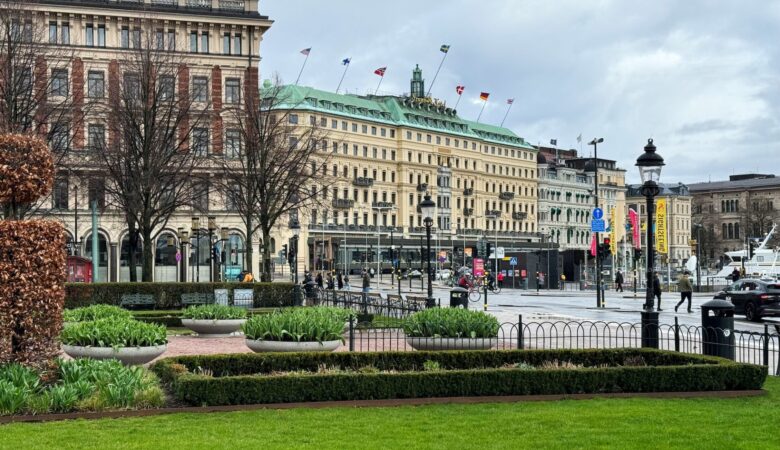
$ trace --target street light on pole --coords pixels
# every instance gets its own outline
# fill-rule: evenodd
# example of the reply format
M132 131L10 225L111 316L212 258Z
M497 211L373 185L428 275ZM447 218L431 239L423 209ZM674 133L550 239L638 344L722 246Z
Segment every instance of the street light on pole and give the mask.
M642 315L642 347L658 347L658 312L653 310L654 299L653 294L653 272L655 255L653 227L654 199L659 193L659 181L662 167L665 165L662 157L658 155L652 139L648 139L648 143L644 148L644 152L637 160L636 165L639 169L642 182L641 193L646 197L647 217L647 244L646 248L647 266L646 278L647 282L645 303Z
M192 217L191 221L192 233L195 237L196 247L196 256L195 260L196 266L195 271L196 269L196 282L199 282L199 272L200 262L199 258L200 250L200 230L199 217Z
M298 277L298 247L299 237L301 229L300 225L296 219L294 219L289 226L293 236L291 237L293 238L291 250L294 256L294 290L293 288L295 303L298 307L302 305L300 294L300 287Z
M486 218L494 221L495 239L495 245L493 250L494 252L494 257L495 265L494 276L497 276L498 270L498 259L497 254L498 242L497 238L498 234L498 227L496 221L499 216L495 211L491 211L485 215ZM487 255L489 259L490 255Z
M598 164L597 147L599 143L603 143L604 139L602 138L595 138L587 144L594 147L593 165L594 175L594 188L595 208L599 208L599 197L598 174ZM596 290L597 308L603 307L602 288L601 259L597 251L596 260ZM597 247L600 245L600 233L596 232L596 236L595 236Z
M229 241L229 229L226 227L222 227L220 230L220 242L222 242L222 252L224 256L220 258L220 264L225 266L224 272L220 266L221 281L226 283L227 279L227 272L229 257L230 257L229 252L227 249Z
M696 272L697 288L697 292L701 292L700 273L700 255L701 241L700 234L702 227L703 229L703 224L697 223L693 225L696 230Z
M420 207L426 231L427 245L427 291L426 306L430 308L435 306L435 300L433 299L432 286L432 282L430 274L431 270L430 258L431 246L431 230L433 223L433 217L435 213L436 203L432 201L430 195L426 193L423 200L420 204Z
M213 256L214 252L213 245L214 245L213 241L214 233L217 229L216 220L216 216L208 216L209 247L209 281L212 282L214 281L214 260Z
M177 231L178 236L180 245L180 259L179 263L180 267L179 272L179 282L186 282L186 272L184 268L185 262L185 258L186 246L189 242L189 232L185 231L183 227L179 227Z

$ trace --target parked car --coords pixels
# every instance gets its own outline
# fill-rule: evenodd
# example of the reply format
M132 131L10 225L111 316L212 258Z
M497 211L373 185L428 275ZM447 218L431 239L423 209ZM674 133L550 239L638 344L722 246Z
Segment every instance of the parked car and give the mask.
M758 321L765 316L780 316L780 284L751 279L744 279L736 282L716 294L714 298L729 301L735 306L735 314L744 314L747 320L754 321Z
M436 279L439 280L445 280L451 277L452 273L453 272L449 269L442 269L436 272Z

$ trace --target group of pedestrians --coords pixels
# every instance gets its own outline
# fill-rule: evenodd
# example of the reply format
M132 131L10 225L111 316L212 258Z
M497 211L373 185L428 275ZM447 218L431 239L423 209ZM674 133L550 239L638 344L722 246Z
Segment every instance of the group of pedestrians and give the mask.
M680 307L687 299L687 312L692 314L692 296L693 286L690 278L690 272L686 270L678 279L678 288L681 297L674 309L676 313ZM652 287L650 287L652 290L654 303L657 302L656 311L664 311L661 307L661 302L662 286L658 271L653 273ZM615 285L616 292L623 292L623 288L624 278L622 273L619 269L615 276ZM737 277L739 276L737 271Z
M326 271L321 271L314 273L305 270L302 284L307 285L313 281L319 289L336 290L347 290L351 289L349 276L339 271L334 276L332 272ZM361 273L361 286L363 292L369 292L371 284L371 275L369 271L364 269Z

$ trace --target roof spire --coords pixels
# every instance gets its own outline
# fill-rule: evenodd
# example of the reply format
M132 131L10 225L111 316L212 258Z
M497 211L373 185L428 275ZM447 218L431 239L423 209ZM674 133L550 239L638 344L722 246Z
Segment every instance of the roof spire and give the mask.
M410 95L413 98L420 98L425 97L424 81L422 77L422 72L418 65L418 63L413 71L411 82Z

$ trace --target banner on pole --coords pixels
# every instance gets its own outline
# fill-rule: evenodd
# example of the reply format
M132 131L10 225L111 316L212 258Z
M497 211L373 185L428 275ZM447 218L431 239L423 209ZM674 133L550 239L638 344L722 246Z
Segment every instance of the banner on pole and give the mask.
M616 236L617 222L617 216L616 209L614 206L611 210L610 223L610 252L612 255L616 255L617 249L617 240Z
M629 219L631 226L633 235L632 236L633 243L634 247L638 249L641 247L640 230L639 220L640 220L639 216L634 209L629 209Z
M667 204L666 199L658 199L656 203L656 225L655 229L656 239L656 249L659 253L668 254L667 217Z

